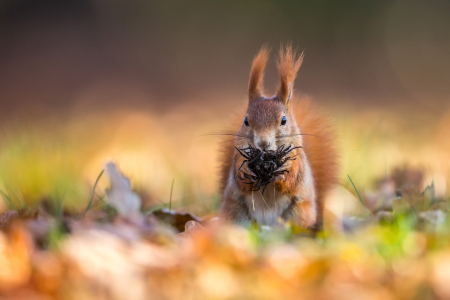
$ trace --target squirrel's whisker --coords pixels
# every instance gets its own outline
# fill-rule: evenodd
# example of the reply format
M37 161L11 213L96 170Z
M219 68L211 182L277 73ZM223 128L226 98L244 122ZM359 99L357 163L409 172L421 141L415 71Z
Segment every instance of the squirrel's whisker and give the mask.
M205 134L197 136L197 137L212 136L232 136L241 138L245 138L249 139L253 138L251 136L243 135L236 133L208 133L210 134Z
M298 136L311 136L319 138L323 138L323 137L315 135L309 134L305 134L301 133L299 134L293 134L291 135L277 136L274 138L278 139L291 137Z

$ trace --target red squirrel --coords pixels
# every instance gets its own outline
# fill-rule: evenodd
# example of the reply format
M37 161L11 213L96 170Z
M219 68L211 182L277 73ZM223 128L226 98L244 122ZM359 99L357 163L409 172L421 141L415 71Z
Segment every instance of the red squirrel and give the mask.
M277 93L272 97L264 96L263 79L269 52L264 46L253 60L249 81L248 94L249 100L246 114L242 118L242 123L238 132L234 134L235 139L227 144L223 152L221 170L221 216L229 221L240 223L255 221L262 225L275 225L280 220L292 220L300 226L316 230L322 227L324 199L327 193L338 180L338 158L335 142L335 134L328 117L309 101L293 102L293 84L303 60L303 54L297 56L290 46L281 49L277 65L280 81ZM287 161L280 169L277 176L266 188L264 193L252 191L252 187L244 182L242 178L251 178L255 175L244 161L246 159L236 150L250 146L263 151L276 150L283 145L297 148L292 151L297 159Z

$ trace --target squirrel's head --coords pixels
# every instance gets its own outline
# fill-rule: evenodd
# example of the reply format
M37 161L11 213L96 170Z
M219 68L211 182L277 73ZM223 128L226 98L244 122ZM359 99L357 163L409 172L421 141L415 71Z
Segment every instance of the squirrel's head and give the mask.
M276 95L272 97L266 97L263 93L263 81L264 71L267 61L269 52L267 48L263 47L254 59L250 75L249 88L249 102L246 114L241 129L241 133L250 138L254 146L262 150L276 150L279 146L284 145L297 144L300 139L299 130L291 111L291 107L293 90L293 82L300 67L303 59L303 54L297 57L290 46L281 49L279 59L277 65L280 78L280 84Z

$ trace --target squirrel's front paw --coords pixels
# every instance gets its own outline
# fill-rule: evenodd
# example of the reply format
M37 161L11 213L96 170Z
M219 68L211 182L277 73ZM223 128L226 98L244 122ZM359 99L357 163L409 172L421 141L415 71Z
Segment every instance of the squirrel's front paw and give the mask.
M292 161L288 161L282 166L274 171L274 178L271 180L274 181L283 180L284 182L287 178L287 176L290 172L290 170L292 166Z
M249 180L253 182L257 182L257 175L251 171L248 167L248 165L244 162L240 167L238 170L238 177L242 180L248 179Z

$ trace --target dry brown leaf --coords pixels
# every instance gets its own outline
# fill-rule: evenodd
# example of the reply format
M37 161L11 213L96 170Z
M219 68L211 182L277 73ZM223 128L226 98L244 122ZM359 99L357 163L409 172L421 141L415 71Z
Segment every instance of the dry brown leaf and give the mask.
M188 221L194 221L200 223L203 221L202 219L193 215L189 213L181 212L177 212L167 209L161 209L153 212L153 215L157 217L160 220L173 226L178 229L179 232L183 232L185 230L185 226Z

